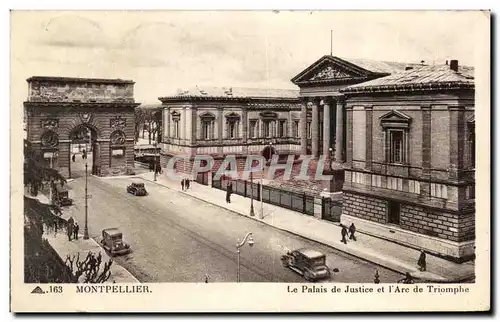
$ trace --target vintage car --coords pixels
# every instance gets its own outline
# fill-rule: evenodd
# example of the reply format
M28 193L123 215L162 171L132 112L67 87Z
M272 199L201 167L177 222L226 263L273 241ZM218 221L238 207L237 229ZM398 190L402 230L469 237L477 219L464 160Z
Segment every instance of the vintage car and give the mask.
M303 275L306 280L311 281L315 281L321 279L325 279L330 277L330 271L326 264L326 256L320 252L311 249L303 248L289 252L281 257L282 263L284 267L287 267L300 274Z
M122 234L119 229L115 228L108 228L102 230L102 237L101 244L104 249L113 256L120 255L124 255L130 253L131 251L130 245L124 242Z
M144 183L132 183L131 185L127 186L127 192L132 194L136 196L143 196L147 195L147 191L146 191Z
M56 185L53 190L53 196L52 194L53 201L57 206L61 207L65 206L69 206L73 204L73 199L69 198L69 195L68 190L58 185Z

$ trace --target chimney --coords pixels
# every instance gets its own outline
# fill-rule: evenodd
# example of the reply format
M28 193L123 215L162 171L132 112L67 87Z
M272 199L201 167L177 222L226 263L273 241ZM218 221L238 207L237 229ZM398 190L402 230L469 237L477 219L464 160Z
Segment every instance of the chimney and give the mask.
M450 69L456 72L458 72L458 60L450 60Z
M414 68L411 66L407 66L406 68L405 66L405 71L411 70Z

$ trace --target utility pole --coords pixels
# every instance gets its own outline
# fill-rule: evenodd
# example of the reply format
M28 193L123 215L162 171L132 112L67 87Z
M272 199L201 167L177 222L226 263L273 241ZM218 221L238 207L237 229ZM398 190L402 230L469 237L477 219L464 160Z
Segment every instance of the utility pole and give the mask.
M250 212L250 216L255 216L254 210L254 206L253 201L254 201L253 190L254 190L253 183L253 172L254 171L250 172L251 191L251 203Z
M86 162L85 164L85 221L84 234L83 239L89 239L88 226L88 172L87 170L88 166Z

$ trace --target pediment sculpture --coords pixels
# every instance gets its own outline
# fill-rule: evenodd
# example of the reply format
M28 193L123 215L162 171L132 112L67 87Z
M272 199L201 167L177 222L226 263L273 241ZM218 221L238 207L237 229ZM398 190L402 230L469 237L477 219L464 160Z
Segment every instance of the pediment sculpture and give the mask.
M329 67L324 68L309 79L312 81L315 80L326 80L330 79L347 78L351 77L352 76L331 66L327 66Z

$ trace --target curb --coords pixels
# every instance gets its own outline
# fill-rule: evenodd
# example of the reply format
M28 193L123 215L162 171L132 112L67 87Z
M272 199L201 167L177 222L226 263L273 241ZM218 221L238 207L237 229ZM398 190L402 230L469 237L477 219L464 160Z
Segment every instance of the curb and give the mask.
M233 210L212 202L179 190L169 187L164 184L145 178L141 177L142 179L150 182L181 193L194 199L199 200L230 212L253 220L282 231L284 231L307 240L321 244L325 246L333 248L341 252L365 261L385 268L398 273L404 274L410 270L403 269L396 264L392 265L386 262L381 262L374 259L370 259L362 256L377 257L363 254L363 256L356 251L352 253L346 250L340 248L336 245L332 245L322 241L313 239L309 237L301 235L299 233L275 226L258 218L243 214L237 211ZM413 277L417 280L419 280L440 283L457 283L471 278L475 276L475 274L471 274L471 276L462 277L454 279L447 279L441 276L441 279L435 278L423 278ZM437 276L441 275L435 274Z

